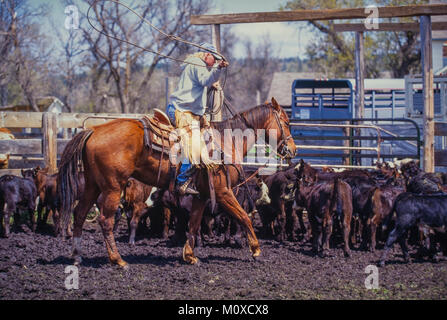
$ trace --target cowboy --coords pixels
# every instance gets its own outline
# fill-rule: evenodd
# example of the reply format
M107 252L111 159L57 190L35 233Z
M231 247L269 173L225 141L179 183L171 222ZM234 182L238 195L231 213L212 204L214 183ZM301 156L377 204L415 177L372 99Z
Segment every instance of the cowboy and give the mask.
M207 166L207 155L203 148L204 144L203 137L200 136L200 143L192 143L191 137L193 128L198 125L202 128L208 128L209 124L205 116L205 112L207 104L207 90L211 87L218 81L221 74L222 68L226 67L230 64L217 53L217 49L212 44L206 43L202 43L199 51L187 57L184 64L177 88L170 96L170 102L167 108L167 113L173 124L179 129L186 131L188 133L181 136L181 145L189 161L182 162L177 180L177 190L180 195L189 194L199 194L191 184L192 180L192 173L197 164L196 159L201 159Z

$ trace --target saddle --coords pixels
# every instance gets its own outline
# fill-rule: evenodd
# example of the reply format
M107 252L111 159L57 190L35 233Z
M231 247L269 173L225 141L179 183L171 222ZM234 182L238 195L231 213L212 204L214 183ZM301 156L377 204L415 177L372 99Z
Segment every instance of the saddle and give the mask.
M174 143L179 141L179 140L174 127L171 123L167 115L162 111L158 109L154 109L154 113L152 116L146 115L139 121L143 123L144 132L144 136L145 146L149 148L150 150L154 149L163 153L169 153L170 149Z
M146 115L142 118L138 120L143 124L144 135L143 138L145 148L149 149L150 154L154 150L161 152L161 155L158 169L157 184L159 183L161 172L161 166L165 154L168 155L173 145L179 141L179 137L177 135L174 127L171 123L167 115L162 111L158 109L154 109L154 115ZM175 178L179 167L171 163L170 170L171 182L169 188L172 191L174 187Z

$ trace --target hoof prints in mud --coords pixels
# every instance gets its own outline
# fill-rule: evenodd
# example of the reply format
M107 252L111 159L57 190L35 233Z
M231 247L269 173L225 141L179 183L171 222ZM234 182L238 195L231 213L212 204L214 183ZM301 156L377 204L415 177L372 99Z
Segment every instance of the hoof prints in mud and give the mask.
M390 259L385 267L379 269L379 289L369 290L365 288L365 268L371 264L376 264L382 251L378 249L375 253L353 250L351 258L345 258L341 247L329 250L329 256L324 258L312 257L310 245L293 242L280 243L269 240L260 240L262 253L259 259L253 260L247 247L241 249L224 246L214 242L207 242L204 247L196 248L196 255L200 260L198 265L190 266L181 261L181 247L170 246L168 240L154 239L138 239L135 246L128 246L125 225L121 225L116 234L118 248L122 256L129 264L130 268L126 271L109 264L102 235L97 224L86 224L82 239L83 260L79 270L79 290L69 290L65 288L66 277L65 268L74 262L69 258L71 251L71 240L61 240L45 234L13 233L9 239L0 239L0 299L409 299L444 299L447 294L447 262L445 258L437 263L416 260L409 264L403 264L400 250L397 246L390 254Z

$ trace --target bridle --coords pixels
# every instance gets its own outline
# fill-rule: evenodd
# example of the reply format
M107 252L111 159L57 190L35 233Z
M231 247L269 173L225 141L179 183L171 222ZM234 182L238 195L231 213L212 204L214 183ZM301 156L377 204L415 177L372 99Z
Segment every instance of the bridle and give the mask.
M291 139L293 140L293 139L292 135L285 136L285 133L283 127L282 128L279 112L280 111L274 110L273 111L276 121L281 133L280 140L277 147L278 153L286 157L289 156L287 157L293 158L294 156L287 146L287 142ZM289 124L286 120L285 123L288 127L290 125Z
M287 142L291 139L293 139L292 135L285 136L285 133L282 125L281 124L280 115L280 111L276 110L272 108L273 113L276 121L281 133L280 140L277 146L277 150L278 150L277 154L282 158L288 157L293 158L294 154L288 149ZM247 128L254 129L249 123L245 116L240 113L235 112L234 108L225 96L223 105L228 109L233 117L235 116L241 119ZM285 125L289 126L289 122L285 121Z

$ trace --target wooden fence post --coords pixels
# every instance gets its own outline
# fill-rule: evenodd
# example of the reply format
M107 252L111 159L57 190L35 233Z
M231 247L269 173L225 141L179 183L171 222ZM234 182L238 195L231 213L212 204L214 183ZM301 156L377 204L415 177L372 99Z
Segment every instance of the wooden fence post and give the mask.
M45 112L42 116L42 131L43 135L42 146L42 150L44 157L45 164L49 169L49 173L52 174L57 171L57 114L50 112Z
M363 32L356 32L355 51L355 84L356 82L355 99L356 101L354 110L354 117L360 119L364 118L364 76L365 72L364 53L364 36ZM363 133L366 131L359 128L354 130L356 136L362 136L362 131ZM358 158L354 160L356 165L362 164L362 158ZM358 140L354 142L356 146L361 147L362 145L362 140ZM354 153L361 153L361 151L357 151Z
M427 172L433 173L435 168L434 145L434 103L433 80L432 51L431 16L421 16L420 19L421 54L422 67L423 85L424 107L424 112L423 116L424 122L424 150L423 169Z

